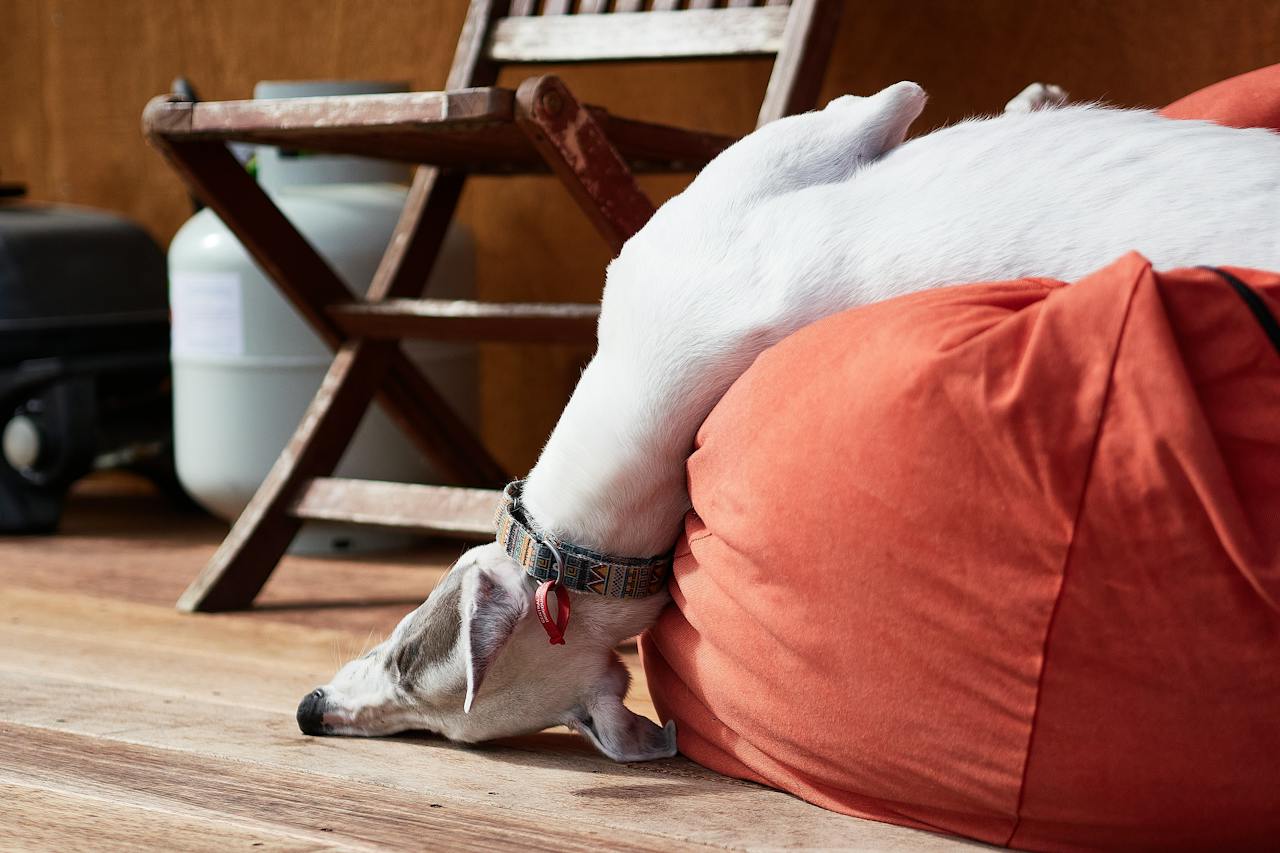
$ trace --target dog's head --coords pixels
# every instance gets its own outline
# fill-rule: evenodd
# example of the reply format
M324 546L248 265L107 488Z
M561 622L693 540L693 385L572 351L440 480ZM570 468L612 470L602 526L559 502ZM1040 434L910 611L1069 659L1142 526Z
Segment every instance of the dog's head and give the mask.
M296 716L304 734L376 736L423 729L457 741L474 742L525 733L564 723L585 736L603 753L616 760L631 761L670 756L675 752L674 727L660 728L622 706L630 677L612 647L648 626L667 599L665 593L638 600L605 602L592 595L573 595L573 617L565 645L552 647L532 612L533 581L496 543L473 548L459 559L422 606L407 615L384 642L341 668L331 682L304 696Z

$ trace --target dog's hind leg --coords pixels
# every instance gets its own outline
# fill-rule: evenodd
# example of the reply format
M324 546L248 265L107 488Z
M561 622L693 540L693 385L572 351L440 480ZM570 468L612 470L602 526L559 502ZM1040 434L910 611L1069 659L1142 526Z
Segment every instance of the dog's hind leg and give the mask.
M1007 103L1004 109L1004 113L1027 113L1038 110L1054 108L1064 106L1069 100L1069 94L1060 87L1052 84L1032 83Z
M876 159L902 142L911 123L921 113L928 96L915 82L900 82L868 97L848 95L833 99L824 109L784 118L763 127L727 150L700 175L697 184L712 186L720 197L741 203L750 203L810 186L833 183L847 179L857 168Z

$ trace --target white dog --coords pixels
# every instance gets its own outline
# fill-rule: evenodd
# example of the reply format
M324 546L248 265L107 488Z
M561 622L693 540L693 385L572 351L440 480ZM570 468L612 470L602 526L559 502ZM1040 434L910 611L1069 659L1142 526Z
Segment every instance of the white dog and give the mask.
M667 202L609 266L599 327L599 346L512 511L524 520L523 552L543 553L563 577L565 554L595 552L641 558L669 553L689 505L684 466L696 429L730 385L764 349L802 326L847 308L946 284L1028 276L1073 280L1134 249L1164 268L1217 263L1280 270L1280 135L1187 121L1170 121L1148 112L1078 106L1047 110L1062 94L1042 87L1015 98L1014 111L986 120L969 121L901 144L926 95L915 83L898 83L870 97L834 99L824 110L779 120L760 129L716 157L681 195ZM535 582L508 552L512 539L470 549L431 595L381 646L343 667L330 684L309 695L298 709L305 732L372 736L424 728L461 741L479 741L566 723L618 761L670 756L676 750L673 725L664 729L622 707L629 677L612 649L651 624L668 598L653 578L656 593L637 598L572 592L573 621L564 646L550 646L534 613Z

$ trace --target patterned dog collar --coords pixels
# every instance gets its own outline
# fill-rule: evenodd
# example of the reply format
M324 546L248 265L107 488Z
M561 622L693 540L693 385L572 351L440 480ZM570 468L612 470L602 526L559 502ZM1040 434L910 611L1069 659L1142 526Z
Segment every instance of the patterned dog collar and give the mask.
M629 558L604 555L585 548L539 536L534 533L521 505L520 498L524 480L511 482L505 489L496 519L497 541L513 559L523 566L527 574L539 581L555 580L572 591L624 598L641 598L658 592L666 580L672 559L670 554L646 558Z

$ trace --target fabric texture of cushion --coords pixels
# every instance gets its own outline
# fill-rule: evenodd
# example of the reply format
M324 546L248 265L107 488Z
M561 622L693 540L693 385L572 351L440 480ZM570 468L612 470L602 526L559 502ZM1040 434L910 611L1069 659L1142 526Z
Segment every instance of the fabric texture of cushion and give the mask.
M1232 127L1263 127L1280 131L1280 63L1252 71L1209 86L1177 101L1162 110L1162 114L1172 118L1207 120Z
M939 289L846 312L809 326L763 354L706 419L688 466L692 504L672 577L673 603L640 642L651 691L663 719L677 720L680 751L714 770L770 785L839 812L1024 848L1268 846L1280 833L1280 356L1240 296L1211 270L1156 271L1134 253L1073 285L1037 279ZM1279 315L1280 275L1233 269Z

